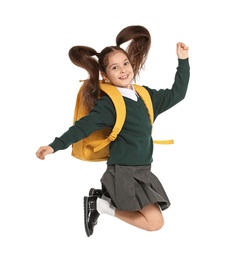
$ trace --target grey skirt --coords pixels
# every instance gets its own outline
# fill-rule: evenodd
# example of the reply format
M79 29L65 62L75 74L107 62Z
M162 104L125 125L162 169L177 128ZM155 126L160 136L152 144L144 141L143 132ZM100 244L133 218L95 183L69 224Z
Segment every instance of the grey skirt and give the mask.
M104 195L111 198L113 204L116 208L120 210L131 211L137 211L143 208L144 206L155 203L158 203L162 210L164 210L170 206L170 202L164 189L161 183L157 177L151 172L151 165L139 166L134 166L112 165L113 166L108 166L106 170L101 179L102 187Z

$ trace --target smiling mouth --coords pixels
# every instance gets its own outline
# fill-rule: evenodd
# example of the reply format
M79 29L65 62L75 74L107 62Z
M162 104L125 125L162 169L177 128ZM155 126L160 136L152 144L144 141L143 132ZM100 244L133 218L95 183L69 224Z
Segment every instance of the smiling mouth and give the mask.
M128 75L125 75L119 78L120 79L127 79L128 77Z

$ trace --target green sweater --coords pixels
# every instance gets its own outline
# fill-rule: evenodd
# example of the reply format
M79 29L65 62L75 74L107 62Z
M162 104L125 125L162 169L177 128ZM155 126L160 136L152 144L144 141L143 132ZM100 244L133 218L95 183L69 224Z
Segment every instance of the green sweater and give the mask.
M147 110L141 98L136 101L123 96L126 106L126 111L127 113L124 125L116 140L109 145L110 156L107 162L108 165L120 164L121 165L147 165L152 163L153 143L151 134L152 130ZM54 141L50 145L54 150L54 152L68 148L72 144L88 136L94 131L106 126L113 127L115 122L115 109L112 102L108 96L104 96L98 100L93 108L88 115L75 122L75 124L69 128L70 129L60 137L56 137ZM160 114L172 107L182 100L184 99L187 89L190 75L190 71L188 59L182 60L178 58L178 65L174 82L171 89L165 89L155 90L144 86L150 94L152 100L154 112L154 120Z

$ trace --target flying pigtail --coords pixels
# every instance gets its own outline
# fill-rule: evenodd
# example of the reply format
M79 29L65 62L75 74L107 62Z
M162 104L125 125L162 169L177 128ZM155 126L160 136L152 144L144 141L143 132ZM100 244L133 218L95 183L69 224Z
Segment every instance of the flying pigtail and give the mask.
M144 68L144 64L145 64L151 44L151 37L149 32L146 28L142 26L137 25L135 26L129 26L120 31L116 38L116 42L117 46L119 46L124 43L130 41L126 49L126 51L128 54L129 59L133 67L134 75L134 80L136 80L136 77L139 76L140 70Z
M98 53L93 49L89 47L85 46L73 46L69 51L69 57L73 64L84 69L88 72L89 76L89 79L85 80L83 86L82 84L83 92L83 100L84 104L88 111L90 111L98 97L100 89L99 84L99 65L97 61L93 56L98 56Z

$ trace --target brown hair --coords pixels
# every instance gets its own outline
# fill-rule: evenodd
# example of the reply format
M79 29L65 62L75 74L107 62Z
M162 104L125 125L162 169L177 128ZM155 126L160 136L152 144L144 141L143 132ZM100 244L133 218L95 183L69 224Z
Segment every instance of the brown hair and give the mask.
M85 46L76 46L72 47L69 51L69 57L72 62L76 65L84 69L89 73L89 77L84 83L82 87L83 89L83 101L89 112L98 98L100 92L99 81L100 72L106 73L106 68L108 64L108 58L111 53L121 51L126 55L130 62L133 68L133 80L136 81L137 76L139 76L141 70L144 67L151 44L151 37L149 31L145 27L136 25L138 26L129 26L120 31L116 38L116 46L110 46L105 48L99 53L92 48ZM125 51L119 46L122 44L130 41Z

